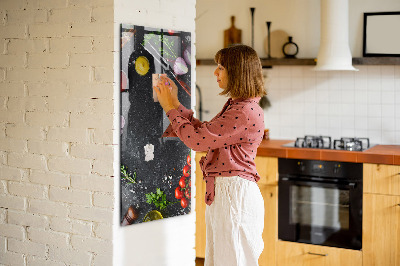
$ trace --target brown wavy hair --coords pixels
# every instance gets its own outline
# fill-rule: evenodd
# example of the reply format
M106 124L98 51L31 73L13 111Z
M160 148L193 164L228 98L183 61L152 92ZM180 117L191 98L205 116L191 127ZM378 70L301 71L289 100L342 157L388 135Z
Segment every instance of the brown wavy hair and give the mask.
M228 83L227 88L222 91L219 95L226 95L233 98L244 98L261 97L267 94L264 86L264 82L261 63L259 58L255 50L248 46L244 45L234 45L227 48L223 48L217 52L214 59L216 63L222 65L227 70L228 76Z

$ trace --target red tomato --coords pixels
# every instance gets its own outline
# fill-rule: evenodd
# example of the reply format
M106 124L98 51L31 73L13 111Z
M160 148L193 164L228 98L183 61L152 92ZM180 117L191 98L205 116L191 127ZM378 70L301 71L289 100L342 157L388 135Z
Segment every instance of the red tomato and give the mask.
M188 198L190 198L190 193L189 189L186 189L184 194L186 194L184 195Z
M175 190L175 197L178 199L182 199L183 198L183 194L184 194L180 189L179 185Z
M181 199L181 204L182 208L186 208L188 205L188 200L184 198Z
M186 177L182 176L179 182L179 186L183 188L184 188L186 184L185 183L185 178Z
M183 174L185 177L189 177L190 175L190 166L189 165L185 165L183 168Z
M187 157L187 163L190 167L191 165L191 157L190 153Z

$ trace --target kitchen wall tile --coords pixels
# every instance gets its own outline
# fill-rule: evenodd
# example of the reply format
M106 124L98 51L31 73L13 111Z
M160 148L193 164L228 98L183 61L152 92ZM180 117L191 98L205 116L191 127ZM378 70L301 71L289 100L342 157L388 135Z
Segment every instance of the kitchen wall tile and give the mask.
M399 79L396 81L397 83L395 90L395 103L396 105L400 105L400 79Z
M368 107L367 114L369 118L380 118L382 115L381 105L377 104L369 104Z
M368 104L368 95L366 90L363 91L359 90L357 91L356 89L355 94L355 104Z
M296 78L303 78L303 71L307 71L303 68L291 68L291 76L293 79Z
M332 102L328 104L329 108L329 114L335 116L337 116L341 114L340 103L334 103L336 102L332 103Z
M381 71L381 74L382 78L387 79L385 78L390 79L394 79L395 70L395 66L393 65L384 65L380 67Z
M396 117L395 122L395 128L396 126L395 130L400 132L400 118L398 117Z
M315 101L313 102L305 102L304 109L304 115L308 117L314 118L315 120L316 109L316 105ZM308 119L311 120L313 119Z
M291 76L291 68L283 67L279 67L278 72L279 70L278 74L279 72L279 77L283 77L290 78Z
M354 104L355 100L355 94L354 87L350 89L349 88L343 89L341 95L341 102L343 103Z
M318 115L317 115L316 119L316 123L318 127L319 128L329 128L329 118L328 116Z
M316 77L319 78L327 79L326 78L328 77L329 73L329 71L316 71L315 74L316 72Z
M314 71L314 66L305 66L301 69L303 69L303 75L304 79L310 78L314 78L315 79L317 75L316 72L318 71Z
M395 136L396 138L395 143L391 143L394 144L399 144L400 142L400 130L398 130L395 132Z
M380 117L368 117L368 131L377 130L375 131L380 131L381 129L382 123L381 123L382 121Z
M330 116L329 121L329 127L333 129L341 129L341 117L339 116Z
M366 136L366 132L368 128L368 118L366 117L357 117L356 115L355 120L355 126L356 132L361 132L362 134L362 135ZM357 136L361 134L356 134Z
M398 65L397 64L394 68L394 77L398 79L400 79L400 66Z
M316 107L317 115L328 115L330 114L329 109L329 105L328 105L325 103L321 103L317 102Z
M341 103L343 104L339 105L340 110L340 114L344 117L352 116L354 119L355 112L355 108L354 104L348 103Z
M395 107L394 105L386 104L381 106L382 110L382 119L384 118L391 117L389 118L394 118L395 116Z
M381 104L381 91L368 91L367 94L368 100L368 104Z
M313 71L311 66L277 66L264 71L268 77L265 82L268 90L268 97L273 105L269 109L264 111L266 123L271 132L271 138L288 139L295 139L303 134L327 135L338 138L344 136L351 136L368 137L371 133L375 140L380 140L382 144L395 142L400 144L400 92L400 66L371 66L361 65L356 67L361 71L356 72L346 71L333 72L323 71ZM220 91L213 75L214 67L198 66L197 83L201 85L203 96L203 109L210 111L211 118L221 109L227 98L216 94ZM207 116L203 113L203 118Z
M395 91L382 91L382 95L380 96L382 96L381 101L382 105L387 104L394 104L395 100Z
M291 89L291 80L289 78L285 77L280 77L279 79L279 83L280 89Z
M368 113L368 105L366 104L357 104L353 107L355 107L355 116L362 117L367 117Z
M304 101L307 103L315 103L316 99L316 90L312 87L306 87L306 89L304 91Z
M382 79L381 84L382 82L382 92L389 91L393 91L395 88L395 79L391 77L387 77L389 78Z
M353 117L351 116L341 116L341 128L344 129L354 129L355 125L355 119L353 115Z
M395 131L396 129L395 122L394 118L390 117L391 118L383 117L382 120L382 131Z
M352 129L342 129L342 131L341 136L346 137L354 137L358 135L355 134L355 130L354 128Z
M381 130L368 130L367 135L370 140L371 143L378 143L378 144L382 143L382 134Z
M396 143L396 136L395 131L382 130L382 139L386 139L384 140L388 143L386 144L392 144Z
M302 90L304 89L304 85L303 78L301 77L292 77L291 80L291 88L295 90Z
M329 88L329 102L332 103L340 103L341 101L342 93L340 89L340 87L335 87L337 88Z
M330 99L329 96L329 90L327 89L317 89L316 92L316 99L317 103L328 103Z

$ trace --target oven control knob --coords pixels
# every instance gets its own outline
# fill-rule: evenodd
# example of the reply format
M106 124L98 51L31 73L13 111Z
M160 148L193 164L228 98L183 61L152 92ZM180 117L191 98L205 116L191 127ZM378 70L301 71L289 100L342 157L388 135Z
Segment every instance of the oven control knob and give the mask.
M341 166L342 165L338 164L336 166L335 164L334 171L333 169L334 174L338 174L341 168Z

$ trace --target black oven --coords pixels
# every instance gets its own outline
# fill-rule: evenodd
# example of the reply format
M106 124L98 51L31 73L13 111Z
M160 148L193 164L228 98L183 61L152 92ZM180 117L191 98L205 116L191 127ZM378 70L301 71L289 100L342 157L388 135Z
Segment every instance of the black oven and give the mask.
M361 250L362 246L362 179L363 171L362 164L342 162L309 160L287 159L279 158L278 163L279 180L278 209L278 238L282 240L351 249Z

